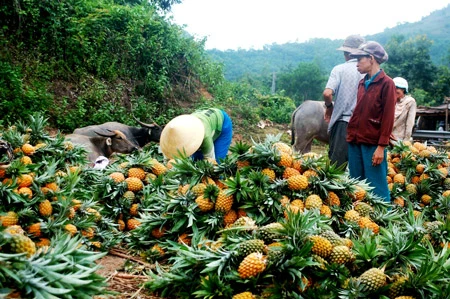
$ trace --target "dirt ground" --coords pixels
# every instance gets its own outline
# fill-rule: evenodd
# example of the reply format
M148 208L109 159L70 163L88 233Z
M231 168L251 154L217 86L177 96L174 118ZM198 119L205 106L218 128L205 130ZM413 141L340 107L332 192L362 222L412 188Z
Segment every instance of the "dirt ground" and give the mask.
M144 299L161 299L163 298L151 294L143 287L143 283L147 281L148 277L143 274L132 274L134 271L126 271L127 263L130 263L133 268L141 273L146 272L144 271L153 267L141 259L128 253L127 251L118 248L114 248L104 257L97 262L101 266L97 273L107 279L108 286L107 290L117 293L115 294L98 296L94 299L123 299L127 298Z

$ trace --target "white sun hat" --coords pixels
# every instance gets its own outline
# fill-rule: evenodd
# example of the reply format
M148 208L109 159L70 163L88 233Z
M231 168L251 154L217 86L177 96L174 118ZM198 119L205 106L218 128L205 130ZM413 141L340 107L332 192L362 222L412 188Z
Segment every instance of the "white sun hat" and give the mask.
M200 147L204 139L205 129L203 124L200 119L192 115L181 115L172 119L164 128L161 134L160 143L160 147L162 152L167 158L171 159L180 154L186 154L186 156L190 156L196 152Z

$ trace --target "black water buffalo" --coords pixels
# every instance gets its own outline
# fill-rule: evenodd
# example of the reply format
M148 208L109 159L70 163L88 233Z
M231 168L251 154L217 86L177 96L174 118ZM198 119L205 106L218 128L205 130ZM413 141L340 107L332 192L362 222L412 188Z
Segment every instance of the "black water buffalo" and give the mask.
M78 134L70 134L65 136L66 139L71 141L74 144L82 145L87 149L88 155L88 160L93 163L94 163L97 157L101 156L110 157L114 153L123 153L127 154L139 149L136 145L128 140L125 134L118 130L110 130L112 131L102 132L95 131L96 136L89 136Z
M163 128L156 124L147 124L137 120L142 127L136 127L130 126L117 122L108 122L98 125L91 125L86 127L78 128L73 131L73 134L77 134L82 135L89 136L93 137L97 135L95 131L114 130L119 130L125 134L129 141L140 147L144 146L152 141L155 142L159 142L161 133Z
M329 141L329 136L327 132L328 124L324 118L325 110L324 101L319 101L305 100L293 113L291 119L291 125L292 139L291 143L296 151L302 153L310 152L313 139L316 139L327 144Z

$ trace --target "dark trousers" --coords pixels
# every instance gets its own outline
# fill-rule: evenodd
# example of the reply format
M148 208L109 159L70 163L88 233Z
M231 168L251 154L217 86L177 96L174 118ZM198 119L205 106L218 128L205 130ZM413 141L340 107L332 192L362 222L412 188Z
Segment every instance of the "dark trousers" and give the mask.
M332 164L336 163L338 167L343 164L348 162L348 145L346 140L347 130L348 123L344 121L337 121L333 126L330 131L329 144L329 151L328 155Z

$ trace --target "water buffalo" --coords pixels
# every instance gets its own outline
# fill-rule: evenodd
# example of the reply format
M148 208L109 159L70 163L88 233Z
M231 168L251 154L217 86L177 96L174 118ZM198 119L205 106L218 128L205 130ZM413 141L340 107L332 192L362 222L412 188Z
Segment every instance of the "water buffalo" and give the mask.
M88 154L88 160L93 163L100 156L110 157L114 153L123 153L127 154L132 152L138 149L138 146L128 140L124 133L118 130L107 131L109 133L95 131L96 136L89 136L78 134L70 134L65 136L66 139L71 141L72 143L84 146L87 150Z
M147 124L140 121L136 119L136 121L143 127L136 127L130 126L117 122L108 122L98 125L91 125L86 127L78 128L73 131L73 134L76 134L94 137L97 136L96 131L113 130L118 130L124 133L129 140L137 146L142 147L152 141L159 142L161 133L163 128L155 123L151 124Z
M291 129L292 133L291 137L292 139L291 143L296 151L300 153L305 153L310 152L313 139L316 139L327 144L329 141L329 137L327 131L328 125L324 118L325 110L324 101L319 101L305 100L293 113L291 119Z

